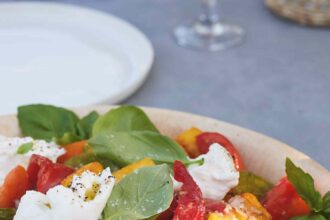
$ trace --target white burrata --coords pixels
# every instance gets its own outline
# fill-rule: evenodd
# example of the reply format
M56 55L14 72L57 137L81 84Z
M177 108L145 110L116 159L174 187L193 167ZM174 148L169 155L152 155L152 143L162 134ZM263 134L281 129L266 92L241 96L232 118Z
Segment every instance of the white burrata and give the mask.
M43 140L34 140L32 149L25 154L24 155L29 158L34 154L40 155L49 159L54 163L56 163L58 157L59 157L64 154L65 154L65 149L53 142L47 142Z
M29 162L29 160L32 154L40 155L48 158L54 162L56 162L57 158L65 153L64 149L52 142L49 143L45 141L41 140L34 140L30 137L18 138L20 137L12 137L12 138L0 136L0 185L1 185L5 177L9 171L18 165L20 165L26 168ZM28 143L33 143L32 149L24 154L17 154L17 150L22 144L26 144Z
M83 220L100 220L101 214L112 191L115 181L115 180L111 173L110 168L107 168L99 175L86 171L81 176L74 176L71 186L67 188L61 185L56 186L48 191L46 195L35 191L28 191L22 198L17 210L14 220L72 220L76 219Z
M201 190L204 198L215 200L219 200L223 199L228 192L234 187L238 184L239 178L239 173L236 169L233 160L231 156L225 148L218 144L216 142L210 146L208 153L200 156L195 159L204 159L204 162L202 166L194 165L188 168L189 173L193 178Z

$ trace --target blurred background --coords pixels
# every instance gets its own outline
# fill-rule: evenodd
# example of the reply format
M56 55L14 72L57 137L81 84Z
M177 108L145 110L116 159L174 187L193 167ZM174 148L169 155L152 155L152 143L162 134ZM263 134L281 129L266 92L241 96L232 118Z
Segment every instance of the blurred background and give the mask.
M330 162L328 158L330 154L329 140L330 132L330 30L326 27L313 27L300 25L294 22L278 17L267 8L262 0L220 0L218 6L221 19L232 21L241 25L246 33L245 39L241 45L225 50L216 52L198 51L181 47L176 44L172 32L175 27L183 23L193 21L199 13L200 5L197 0L184 1L179 0L58 0L52 2L83 6L102 11L114 15L127 21L135 26L143 32L153 45L155 58L148 77L142 87L131 96L119 102L121 104L130 104L166 108L195 113L215 118L260 132L280 140L299 149L321 163L326 168L330 169ZM0 72L1 76L6 80L6 73ZM112 101L102 101L102 103L111 104ZM3 100L1 105L7 104ZM1 93L6 92L0 89Z

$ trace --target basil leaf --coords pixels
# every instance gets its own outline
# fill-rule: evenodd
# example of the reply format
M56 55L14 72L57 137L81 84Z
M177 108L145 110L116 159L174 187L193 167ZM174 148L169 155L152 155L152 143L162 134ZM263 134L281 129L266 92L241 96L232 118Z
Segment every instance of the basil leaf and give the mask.
M239 184L232 190L232 193L236 194L240 194L248 192L253 194L260 198L265 195L266 192L270 190L273 186L272 184L260 177L250 172L245 171L241 171L240 174L239 180Z
M33 105L22 106L18 108L18 118L20 127L23 135L26 136L30 136L36 139L43 139L49 141L56 139L62 139L65 133L72 134L76 134L77 132L76 124L79 120L77 116L73 112L66 109L48 105L35 104Z
M176 159L188 164L193 162L189 161L186 154L180 146L176 142L169 138L161 135L161 134L149 131L133 131L131 132L120 132L108 134L104 133L96 136L89 140L89 144L93 149L93 151L98 158L99 159L109 160L120 167L122 167L147 157L152 159L157 163L173 163Z
M300 168L294 165L294 164L288 157L286 160L286 172L288 179L293 185L298 193L301 197L301 198L305 200L311 209L317 212L321 211L323 207L323 203L322 198L319 192L315 190L313 178L307 173L306 173Z
M16 212L16 209L10 208L0 208L0 220L13 220L14 216Z
M88 139L91 137L92 133L93 126L99 115L97 112L93 111L78 121L76 125L77 129L76 133L65 133L61 138L57 138L56 141L58 143L62 145L64 145L78 141Z
M156 128L145 113L140 108L133 106L123 106L112 110L100 117L98 119L94 125L93 130L93 136L105 132L112 132L133 131L141 131L145 130L157 132L159 131Z
M96 111L92 111L87 115L82 118L77 124L77 127L79 135L81 138L82 139L87 139L91 137L92 135L92 130L94 125L96 121L99 117L99 115Z
M19 154L25 154L32 149L33 145L33 142L29 142L29 143L22 144L17 150L16 153Z
M324 195L323 200L323 209L322 211L327 214L330 214L330 192L328 192Z
M117 184L114 187L110 197L103 212L103 220L132 220L145 219L151 217L164 211L170 206L173 198L173 186L170 174L169 167L166 165L160 165L156 166L142 168L128 175Z

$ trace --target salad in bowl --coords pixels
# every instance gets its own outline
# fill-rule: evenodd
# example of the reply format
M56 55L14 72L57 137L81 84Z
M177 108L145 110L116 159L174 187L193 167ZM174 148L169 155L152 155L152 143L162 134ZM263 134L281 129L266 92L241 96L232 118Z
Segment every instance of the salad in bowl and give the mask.
M110 109L104 115L92 110L81 117L71 110L48 105L36 104L18 107L17 118L21 136L11 137L5 134L0 136L0 220L169 220L243 220L247 219L268 220L310 219L323 220L330 219L330 194L319 190L314 183L313 177L287 157L285 161L285 174L276 182L258 175L248 168L253 167L251 160L247 161L248 156L233 144L232 140L216 130L204 130L198 126L187 128L177 133L169 127L171 136L164 135L143 110L135 106L122 106ZM180 118L175 123L180 125Z

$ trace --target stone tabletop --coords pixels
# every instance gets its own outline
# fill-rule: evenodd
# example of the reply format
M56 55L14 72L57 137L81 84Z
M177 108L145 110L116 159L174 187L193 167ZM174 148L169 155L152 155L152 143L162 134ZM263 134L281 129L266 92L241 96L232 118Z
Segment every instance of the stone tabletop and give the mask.
M90 7L110 13L122 18L137 26L152 41L155 51L155 61L149 78L141 89L134 95L122 103L167 108L205 115L255 130L280 140L299 149L318 161L330 170L330 29L323 29L303 27L279 18L268 11L265 7L262 0L220 0L220 6L221 16L226 20L234 21L241 24L247 30L247 36L243 45L229 50L215 53L198 52L178 47L174 42L170 32L177 25L191 20L198 14L198 0L59 0L62 2Z

